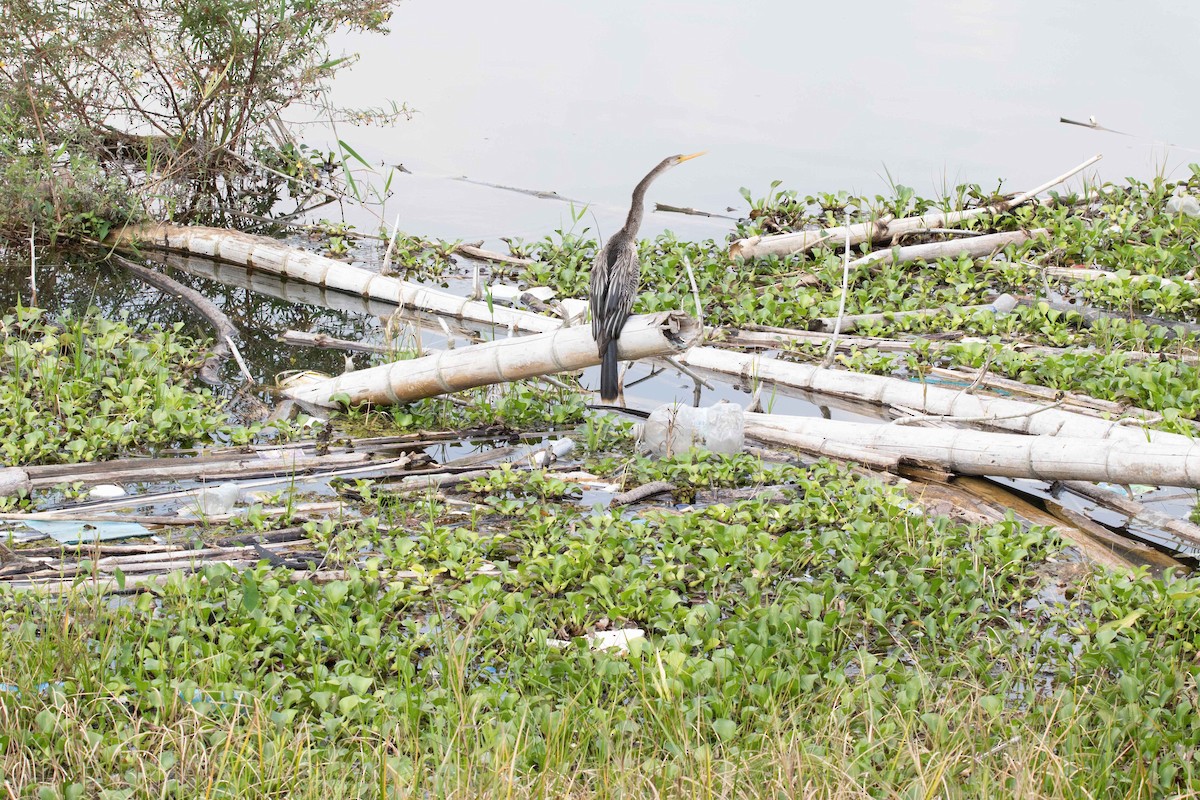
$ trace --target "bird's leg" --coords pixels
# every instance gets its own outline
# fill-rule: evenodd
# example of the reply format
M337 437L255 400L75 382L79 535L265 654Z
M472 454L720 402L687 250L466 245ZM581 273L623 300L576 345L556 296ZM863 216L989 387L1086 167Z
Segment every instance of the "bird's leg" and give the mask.
M624 394L625 377L633 362L624 362L619 373L617 387L618 394L617 397L617 404L624 409L626 406Z

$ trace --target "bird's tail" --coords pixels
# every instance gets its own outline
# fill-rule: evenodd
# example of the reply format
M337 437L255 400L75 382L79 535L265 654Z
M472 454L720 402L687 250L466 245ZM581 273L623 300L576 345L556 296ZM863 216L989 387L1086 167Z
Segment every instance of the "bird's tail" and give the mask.
M617 345L616 341L609 341L602 357L601 366L601 386L600 393L602 402L614 402L618 396L618 366Z

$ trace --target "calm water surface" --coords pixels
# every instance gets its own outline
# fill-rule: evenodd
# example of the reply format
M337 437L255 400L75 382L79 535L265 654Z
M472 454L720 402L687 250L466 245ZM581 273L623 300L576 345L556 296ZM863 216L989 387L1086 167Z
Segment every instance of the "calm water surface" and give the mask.
M449 238L539 237L571 221L567 205L450 180L456 177L542 190L590 202L603 234L619 226L631 187L666 154L707 149L710 155L675 170L655 184L651 200L715 211L746 208L737 190L745 185L761 196L774 178L803 193L841 190L883 193L891 179L932 195L963 181L1028 189L1102 151L1106 158L1087 176L1112 180L1186 175L1188 161L1200 161L1200 108L1190 99L1198 71L1192 44L1200 38L1200 8L1181 3L1040 3L1028 2L814 4L701 0L512 1L508 2L411 0L398 6L389 38L345 36L338 47L363 59L340 76L331 99L343 106L378 106L385 98L411 104L419 113L394 128L339 127L338 133L370 161L403 164L415 174L401 175L385 213L408 231ZM723 237L730 223L660 213L649 215L644 231L671 229L686 237ZM1104 126L1137 135L1121 136L1060 124L1059 117L1086 120L1093 115ZM315 126L306 132L312 144L333 142L328 134Z

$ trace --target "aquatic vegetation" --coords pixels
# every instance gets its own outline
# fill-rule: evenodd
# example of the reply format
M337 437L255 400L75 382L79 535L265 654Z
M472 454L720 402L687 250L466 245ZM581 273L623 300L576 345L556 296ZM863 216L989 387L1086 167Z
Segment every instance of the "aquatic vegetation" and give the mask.
M582 422L586 413L586 397L579 392L553 387L546 390L528 382L513 382L507 384L480 388L457 393L452 397L436 397L380 409L362 408L345 408L330 419L340 429L359 435L379 434L398 431L505 429L515 432L572 426Z
M245 796L359 794L369 785L399 796L486 793L510 788L515 794L719 794L735 780L747 796L776 795L802 785L812 794L892 796L915 787L960 797L1013 792L1036 797L1153 796L1196 790L1194 717L1200 588L1196 579L1153 579L1076 571L1065 599L1055 585L1056 541L1013 522L969 527L916 513L898 491L824 462L806 467L764 464L753 458L698 455L663 465L638 465L639 480L707 466L712 484L781 486L783 497L629 513L581 508L552 472L521 484L500 470L472 487L485 498L528 498L520 507L462 509L430 495L388 499L375 517L310 525L310 535L335 558L359 562L348 578L321 585L264 565L238 573L220 565L170 579L158 598L144 593L123 604L0 593L3 702L0 736L13 743L0 758L5 774L67 794L95 786L80 770L132 792L189 794L210 784ZM581 635L632 625L650 634L622 652L588 649Z
M169 445L189 445L229 426L220 400L207 391L188 388L186 376L198 368L202 358L194 343L174 330L152 328L140 333L127 323L90 316L52 320L36 309L20 309L0 319L0 360L0 403L6 410L0 421L0 460L10 465L85 461Z

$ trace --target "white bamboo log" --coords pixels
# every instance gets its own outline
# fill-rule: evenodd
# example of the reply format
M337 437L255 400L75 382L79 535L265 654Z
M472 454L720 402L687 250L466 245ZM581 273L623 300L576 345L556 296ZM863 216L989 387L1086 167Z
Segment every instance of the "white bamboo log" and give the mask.
M486 385L581 369L600 363L596 346L589 328L575 327L532 336L510 338L437 353L421 358L397 362L350 373L331 379L286 390L284 394L298 401L324 407L334 407L331 396L347 394L352 405L402 403ZM630 317L617 342L621 361L676 354L700 339L701 327L699 322L680 311Z
M1017 434L831 421L819 418L750 414L746 418L754 423L757 439L773 434L772 441L786 445L793 436L807 449L815 438L938 463L951 471L969 475L983 475L1046 480L1072 480L1124 484L1137 483L1200 488L1200 444L1181 436L1182 443L1171 443L1053 436L1025 436Z
M108 243L196 254L244 265L251 269L359 296L381 300L408 308L530 332L544 332L560 328L561 321L534 313L487 304L360 268L292 247L272 239L219 228L191 227L156 224L119 229L109 236Z
M1144 281L1163 286L1194 286L1199 282L1185 277L1164 277L1147 273L1131 273L1127 275L1123 275L1117 272L1095 268L1073 267L1064 267L1029 265L1034 266L1050 278L1077 280L1107 280L1122 281L1127 279L1133 282Z
M946 312L946 307L848 315L841 318L840 331L852 331L864 324L875 322L885 323L890 321L908 318L930 317ZM964 307L959 310L967 314L986 311L1001 315L1011 312L1018 304L1017 298L1004 293L991 303ZM810 320L810 329L819 332L832 332L838 325L838 317L825 317Z
M852 261L850 266L896 264L903 264L918 260L933 261L943 258L958 258L965 255L976 258L992 254L1010 245L1018 245L1047 234L1047 229L1036 229L1029 231L1019 230L985 235L971 238L896 247L875 251Z
M814 392L883 406L913 409L923 414L962 418L991 427L1031 434L1143 442L1185 443L1191 440L1178 434L1142 429L1024 401L985 397L953 389L890 377L827 369L812 365L788 362L708 347L694 347L679 359L692 367L737 376L748 382L762 380Z
M941 211L930 212L922 216L897 219L884 219L849 225L849 242L851 246L872 240L891 240L898 236L947 227L981 215L1005 212L1030 200L1039 193L1055 186L1095 163L1102 157L1097 155L1064 174L1034 189L1008 200L980 208L953 212ZM843 226L831 228L765 236L756 236L734 241L730 247L730 257L748 259L771 255L786 255L807 250L822 240L845 244L847 237L847 228Z
M28 473L18 467L0 467L0 497L28 495L31 490L31 483Z

